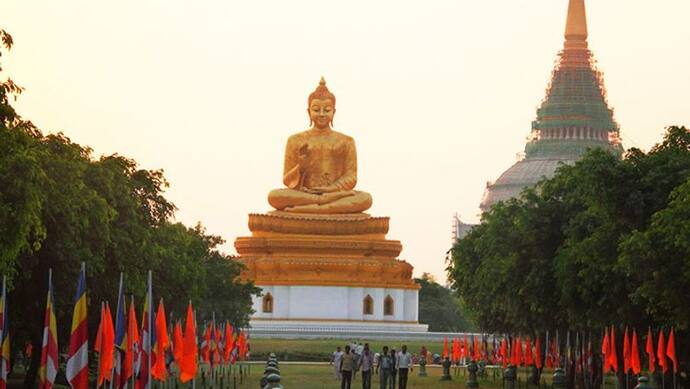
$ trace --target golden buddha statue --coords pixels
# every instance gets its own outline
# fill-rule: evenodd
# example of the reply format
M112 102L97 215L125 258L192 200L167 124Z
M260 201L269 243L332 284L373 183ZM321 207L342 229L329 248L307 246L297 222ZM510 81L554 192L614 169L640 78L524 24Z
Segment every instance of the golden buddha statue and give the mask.
M308 111L311 123L311 129L292 135L288 139L285 153L283 181L287 188L277 189L270 192L268 198L269 203L275 208L285 212L328 214L357 213L367 210L372 205L372 198L369 193L353 190L357 181L357 163L355 143L351 137L335 131L331 128L335 111L335 97L328 89L322 76L318 87L308 98Z

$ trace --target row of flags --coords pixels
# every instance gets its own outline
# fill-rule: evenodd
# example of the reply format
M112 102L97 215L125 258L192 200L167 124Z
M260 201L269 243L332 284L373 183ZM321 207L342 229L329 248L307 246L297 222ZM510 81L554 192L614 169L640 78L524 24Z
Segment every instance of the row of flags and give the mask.
M112 311L107 301L101 303L99 324L93 350L98 354L97 373L97 386L101 387L107 381L112 389L122 389L131 381L131 389L151 389L153 380L166 381L174 364L178 368L180 381L184 383L195 379L199 365L199 352L196 321L191 301L188 305L184 325L181 320L168 323L162 298L159 302L157 310L153 312L152 276L149 270L147 291L144 301L141 328L138 324L133 296L127 311L123 291L123 275L121 275L114 323ZM86 281L85 267L82 263L76 290L65 375L72 389L88 389L89 367L89 350ZM201 345L201 360L212 368L246 359L249 352L249 335L242 329L236 333L228 321L217 327L215 319L206 326ZM58 369L58 341L51 268L49 275L39 372L39 389L53 389ZM3 278L2 294L0 298L0 389L6 389L10 362L9 325L5 279ZM168 335L169 326L172 330L172 340Z
M645 353L647 354L648 366L648 371L652 373L656 371L657 365L664 373L668 372L670 366L669 360L672 364L674 372L678 372L678 359L676 353L675 335L673 327L669 332L667 342L665 338L663 329L659 330L657 341L655 346L654 338L651 328L649 328L646 336ZM634 374L638 374L642 371L637 331L633 328L631 333L626 326L623 338L623 373L627 375L630 371ZM605 329L602 343L603 367L604 372L614 371L618 372L619 368L618 355L616 344L615 328L611 325L610 329Z
M449 358L454 364L464 360L486 361L491 364L500 364L505 368L509 364L517 366L534 366L539 369L543 367L552 368L575 368L577 372L593 371L594 353L591 336L575 333L575 340L571 342L570 332L568 332L564 354L562 356L558 332L551 340L547 331L543 345L541 336L535 336L534 341L529 337L503 337L493 336L493 347L489 347L487 335L465 335L463 339L453 338L449 345L449 338L444 338L442 358ZM654 373L658 366L665 374L672 365L674 373L678 371L678 360L676 352L675 332L672 328L668 333L668 340L665 340L664 329L659 330L656 343L650 327L646 337L645 353L647 353L648 371ZM639 338L634 328L630 332L626 326L623 336L623 373L639 374L642 370L639 345ZM604 373L611 371L618 372L619 368L618 349L616 345L615 327L611 326L604 331L601 344L602 364Z

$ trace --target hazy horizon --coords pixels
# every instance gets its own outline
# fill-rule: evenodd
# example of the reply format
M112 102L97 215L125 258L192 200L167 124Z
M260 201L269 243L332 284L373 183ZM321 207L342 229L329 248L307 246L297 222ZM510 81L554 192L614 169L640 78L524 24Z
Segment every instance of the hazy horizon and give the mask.
M326 3L305 0L257 2L132 0L105 3L88 1L40 2L9 0L4 5L2 27L14 37L15 47L3 58L4 74L27 89L14 104L20 114L48 133L62 131L75 142L94 148L94 157L117 153L137 160L144 169L163 169L171 185L165 196L178 206L177 220L191 226L199 220L209 232L225 238L224 252L234 254L234 237L248 235L247 214L271 210L265 198L270 190L281 186L284 145L289 135L307 128L306 99L323 74L338 101L334 128L354 137L358 147L359 177L357 188L373 194L372 215L391 217L389 238L401 240L404 248L401 257L415 266L415 277L427 271L444 281L444 255L451 245L451 216L457 211L465 221L476 222L485 185L512 165L522 150L563 41L567 0L498 0L478 1L431 0L425 3L387 1ZM590 47L603 73L609 102L620 125L624 146L646 149L660 141L666 125L690 125L690 51L689 1L669 0L652 4L639 0L586 1Z

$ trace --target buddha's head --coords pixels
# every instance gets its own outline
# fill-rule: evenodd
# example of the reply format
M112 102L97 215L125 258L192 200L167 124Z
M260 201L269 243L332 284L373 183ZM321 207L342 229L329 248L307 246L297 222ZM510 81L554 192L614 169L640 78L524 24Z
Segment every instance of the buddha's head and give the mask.
M310 119L310 125L314 125L316 128L321 129L330 128L333 122L333 118L335 113L335 104L336 100L334 95L330 92L326 86L325 80L322 76L318 87L309 95L308 102L308 112Z

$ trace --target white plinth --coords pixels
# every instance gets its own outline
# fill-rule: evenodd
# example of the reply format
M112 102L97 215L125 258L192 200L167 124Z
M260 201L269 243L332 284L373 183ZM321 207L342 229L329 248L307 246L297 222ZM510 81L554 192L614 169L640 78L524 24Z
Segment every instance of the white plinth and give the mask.
M262 296L253 297L253 308L255 312L250 319L250 325L255 331L272 332L279 331L296 332L327 332L394 331L426 332L428 327L418 323L418 289L399 289L331 286L284 286L256 285L262 289ZM264 312L264 296L271 294L272 308L270 312ZM388 297L392 300L392 314L384 314L384 301ZM368 295L373 303L371 313L365 313L364 302Z

